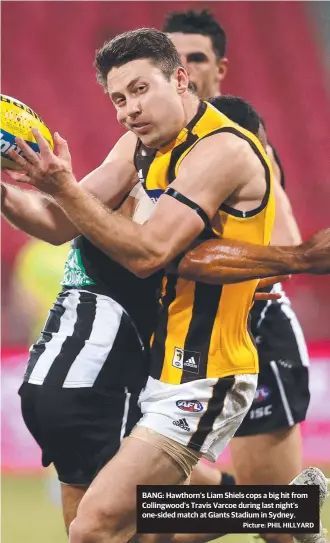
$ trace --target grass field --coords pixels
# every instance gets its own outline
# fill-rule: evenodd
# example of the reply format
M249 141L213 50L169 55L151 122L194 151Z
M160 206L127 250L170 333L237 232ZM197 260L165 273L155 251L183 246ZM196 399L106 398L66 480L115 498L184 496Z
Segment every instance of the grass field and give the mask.
M1 539L2 543L67 543L67 539L64 531L60 508L53 503L48 496L45 481L42 477L34 476L19 477L5 474L2 478L2 514ZM230 535L220 539L221 543L250 543L254 541L252 535ZM322 515L325 527L330 531L330 497L325 504ZM330 478L330 470L328 469L327 474Z

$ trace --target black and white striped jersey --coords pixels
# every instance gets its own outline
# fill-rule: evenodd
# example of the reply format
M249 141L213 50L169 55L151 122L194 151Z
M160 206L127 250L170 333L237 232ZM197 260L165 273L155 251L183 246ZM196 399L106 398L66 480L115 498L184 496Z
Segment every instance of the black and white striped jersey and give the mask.
M70 254L66 263L64 277L62 284L65 288L82 288L88 291L106 295L110 297L120 304L131 317L145 343L149 343L150 338L154 330L157 317L158 305L158 291L163 273L159 272L146 279L140 279L116 262L107 256L81 234L72 243Z
M108 296L77 289L61 292L50 312L40 338L30 349L30 356L24 378L25 382L37 385L47 385L65 388L74 388L95 387L106 392L139 392L144 385L148 374L148 357L142 341L132 321L122 306Z

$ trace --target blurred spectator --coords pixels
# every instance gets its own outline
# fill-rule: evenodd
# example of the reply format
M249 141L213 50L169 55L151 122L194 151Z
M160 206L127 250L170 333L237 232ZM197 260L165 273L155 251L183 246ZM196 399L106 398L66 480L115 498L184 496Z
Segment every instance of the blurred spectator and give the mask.
M64 266L69 250L69 243L56 247L31 237L17 254L12 270L7 312L7 337L3 338L6 343L25 345L29 345L39 337L49 310L61 288L60 283L63 277Z

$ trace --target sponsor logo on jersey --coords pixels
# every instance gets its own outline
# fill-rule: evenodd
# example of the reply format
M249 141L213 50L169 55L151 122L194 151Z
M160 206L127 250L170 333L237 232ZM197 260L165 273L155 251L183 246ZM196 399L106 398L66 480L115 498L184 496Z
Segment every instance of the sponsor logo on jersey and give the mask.
M180 409L189 412L200 412L203 410L203 406L200 401L194 400L179 400L176 402L176 406Z
M175 347L172 362L172 366L185 371L193 373L198 374L199 372L200 359L201 353L193 351L188 350L184 350L177 347Z

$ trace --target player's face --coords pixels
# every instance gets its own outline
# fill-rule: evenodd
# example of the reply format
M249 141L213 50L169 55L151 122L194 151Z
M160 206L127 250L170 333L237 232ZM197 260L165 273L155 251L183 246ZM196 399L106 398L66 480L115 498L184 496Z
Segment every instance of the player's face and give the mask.
M169 81L158 66L154 65L147 59L139 59L127 63L110 71L107 79L109 95L117 111L117 119L123 127L135 133L145 146L157 148L162 146L176 137L185 124L185 115L182 98L188 87L188 76L183 68L178 68Z
M216 55L214 51L210 37L198 34L187 34L176 32L169 35L180 55L182 63L188 73L190 80L194 85L198 96L202 99L207 99L220 93L220 85L222 80L225 76L227 71L227 59L217 59Z

